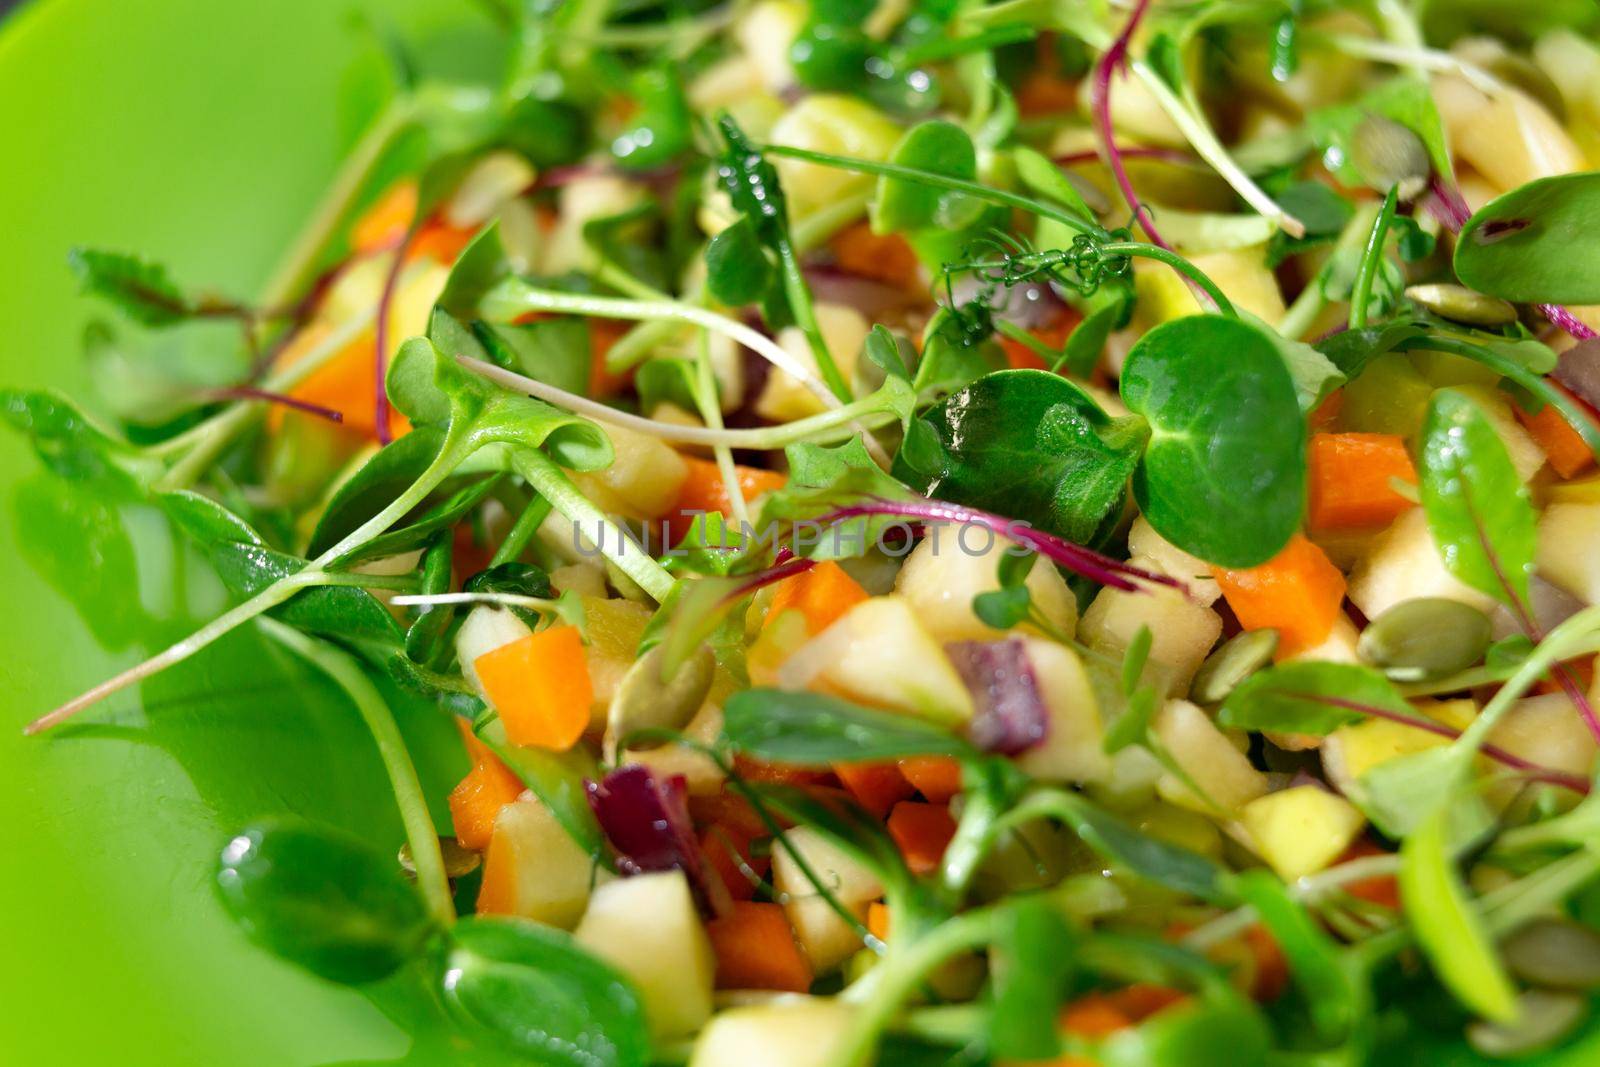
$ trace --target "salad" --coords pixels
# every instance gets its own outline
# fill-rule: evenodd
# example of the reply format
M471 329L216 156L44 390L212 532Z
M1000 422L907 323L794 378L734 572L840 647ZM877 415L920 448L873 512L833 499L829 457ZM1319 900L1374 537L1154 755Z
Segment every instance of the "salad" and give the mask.
M394 88L265 291L252 301L191 285L140 255L83 246L69 265L104 310L84 339L99 398L8 389L2 408L51 471L156 508L212 562L230 604L190 636L32 722L41 734L249 625L325 674L369 729L393 790L403 841L280 818L238 828L216 861L219 900L255 942L334 983L407 983L444 1006L470 1045L538 1063L597 1067L864 1067L869 1064L1354 1065L1447 1044L1496 1060L1552 1050L1583 1033L1600 980L1600 410L1600 19L1591 5L1220 0L1107 2L487 0L510 58L482 84L429 78L410 44L375 26ZM404 703L456 724L456 783L425 782L393 711Z

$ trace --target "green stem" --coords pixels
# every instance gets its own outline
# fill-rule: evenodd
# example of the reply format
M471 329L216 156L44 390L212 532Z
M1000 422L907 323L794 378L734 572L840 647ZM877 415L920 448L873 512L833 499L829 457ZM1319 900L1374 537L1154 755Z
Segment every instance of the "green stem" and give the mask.
M708 429L722 431L724 426L717 385L710 357L709 334L702 331L696 355L694 391L696 404L702 419ZM731 449L727 444L713 445L713 454L725 487L735 521L742 525L749 523L748 506L738 476Z
M557 465L540 451L533 449L518 449L513 459L516 468L535 490L597 545L601 552L658 603L665 600L676 580L579 491Z
M1397 187L1391 186L1369 234L1352 288L1349 318L1349 329L1359 329L1365 327L1368 320L1368 304L1379 266L1382 261L1386 236L1397 205Z
M552 509L550 502L541 495L536 494L524 508L491 559L490 566L496 566L516 560L522 553Z
M308 569L326 568L388 529L422 503L433 490L456 469L472 450L471 433L457 428L462 419L453 420L436 456L412 484L385 507L312 561Z
M847 989L843 996L857 1005L857 1011L836 1050L834 1061L840 1067L866 1067L871 1064L882 1033L934 969L956 955L982 947L993 940L997 932L997 913L994 908L981 908L950 919L910 943L896 942L884 960L859 982Z
M1108 242L1100 246L1100 250L1105 254L1141 257L1162 262L1201 287L1215 302L1219 311L1231 317L1237 317L1237 311L1219 287L1203 272L1183 257L1176 253L1152 244L1128 241L1124 242Z
M285 304L302 291L311 278L330 239L371 177L378 163L411 121L412 111L409 98L399 97L388 104L352 149L305 227L296 239L264 289L260 305L271 308Z
M1591 606L1572 616L1551 631L1453 743L1453 747L1465 761L1479 751L1498 722L1523 694L1557 663L1569 658L1592 641L1600 627L1600 606Z
M991 830L1004 811L986 789L967 794L967 800L955 833L944 853L941 876L946 897L952 904L959 905L986 854L998 836Z
M1033 39L1038 33L1035 27L1019 23L999 26L962 37L942 37L902 50L896 58L898 67L914 66L984 51L1009 44Z
M343 690L357 709L374 740L394 794L415 866L419 888L435 920L449 925L456 917L437 833L418 774L392 712L355 660L330 646L269 618L259 622L270 636L319 668Z
M786 239L778 241L778 249L784 277L785 294L796 324L806 338L823 379L841 403L848 403L853 395L849 385L841 373L828 348L817 321L810 291L791 243Z
M796 159L853 172L895 178L963 193L984 201L1018 209L1067 225L1077 232L1104 240L1109 234L1098 224L1075 213L1025 196L989 187L979 183L891 163L883 163L780 145L766 145L761 149L765 154Z

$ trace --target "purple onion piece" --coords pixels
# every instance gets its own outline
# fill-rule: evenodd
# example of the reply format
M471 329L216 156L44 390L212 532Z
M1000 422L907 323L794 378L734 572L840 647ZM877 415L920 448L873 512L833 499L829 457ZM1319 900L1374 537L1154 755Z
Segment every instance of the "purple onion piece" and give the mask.
M968 727L969 738L979 749L1014 756L1042 742L1048 733L1049 714L1040 692L1038 680L1021 639L1011 638L1000 641L959 641L944 645L947 655L974 698L975 713Z
M628 764L611 771L599 782L585 780L586 797L605 835L618 855L617 866L623 876L682 869L703 914L710 916L728 911L726 887L708 869L696 838L688 807L685 779L681 776L661 777L643 765Z
M1600 408L1600 339L1591 338L1582 341L1561 354L1552 376L1577 397L1593 407Z

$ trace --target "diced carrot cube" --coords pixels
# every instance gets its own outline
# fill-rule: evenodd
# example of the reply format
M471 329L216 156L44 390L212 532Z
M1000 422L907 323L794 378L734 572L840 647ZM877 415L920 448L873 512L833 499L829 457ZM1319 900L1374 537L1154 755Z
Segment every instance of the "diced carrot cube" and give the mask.
M701 850L711 868L722 880L731 898L736 901L752 899L757 880L765 876L770 866L770 857L754 855L752 844L761 834L753 834L735 825L713 824L702 832L700 840Z
M876 817L882 819L899 802L910 798L916 792L895 762L833 763L832 769L850 795Z
M1348 882L1343 885L1343 891L1358 899L1397 911L1401 906L1397 877L1390 875L1377 875L1372 877ZM1359 839L1339 857L1337 862L1342 864L1360 858L1390 854L1386 850L1365 839Z
M962 790L960 763L952 758L937 756L903 758L898 761L899 769L911 785L927 800L933 803L946 803Z
M766 990L803 993L809 990L813 977L811 966L796 941L783 907L777 904L737 900L728 915L708 921L706 929L716 956L716 980L718 988Z
M671 511L671 536L677 541L689 532L699 513L720 513L726 516L732 513L732 503L717 463L685 455L684 460L688 470L677 500ZM739 487L747 503L768 492L783 488L788 478L782 473L738 465L735 469Z
M613 374L607 367L605 357L613 345L626 333L632 324L619 320L593 318L588 321L590 354L589 396L596 399L603 399L617 394L632 380L633 370Z
M525 789L521 779L501 761L490 753L479 759L449 795L448 802L457 841L465 848L480 851L489 846L496 817L503 806L516 800Z
M1345 394L1342 390L1334 390L1308 415L1308 423L1314 434L1326 431L1334 424L1342 410L1346 399Z
M887 821L887 829L906 861L908 868L915 874L929 874L937 870L942 862L945 850L956 831L956 824L949 812L948 805L911 801L902 801L894 806Z
M1308 460L1309 490L1308 525L1315 532L1385 526L1414 504L1394 489L1393 480L1415 485L1418 479L1403 438L1391 435L1359 433L1316 433L1311 436Z
M813 635L825 629L852 607L868 598L867 592L836 562L828 560L774 584L772 598L766 617L769 622L786 610L798 610L805 616L808 631Z
M765 761L736 752L734 761L736 773L747 781L809 787L825 784L832 778L831 772L809 767Z
M1087 1038L1102 1038L1138 1023L1164 1009L1187 999L1186 995L1177 990L1148 983L1137 983L1124 988L1107 992L1091 992L1076 999L1063 1010L1060 1021L1063 1028L1076 1036Z
M907 291L917 291L923 288L918 260L914 251L902 236L895 234L875 234L867 222L862 221L842 229L829 240L828 245L839 268L852 274L882 282Z
M342 416L341 428L369 437L375 437L377 336L368 329L288 392L298 400L340 412ZM312 326L305 329L291 341L277 362L283 366L291 365L327 335L321 327ZM410 425L406 417L390 405L390 427L392 435L398 437L409 431ZM292 412L277 406L271 413L268 427L274 427Z
M357 253L366 253L389 247L399 242L411 226L418 204L418 188L416 182L407 180L396 183L383 193L354 224L351 231L351 245Z
M470 763L475 764L487 757L494 757L494 751L476 735L468 721L460 717L453 717L458 732L462 738Z
M1047 324L1031 331L1031 335L1052 351L1059 352L1063 349L1072 331L1081 320L1081 316L1070 309L1064 309ZM1023 342L1003 334L996 334L1010 367L1014 369L1048 369L1049 363L1030 346Z
M1562 413L1553 404L1546 404L1538 413L1530 415L1514 404L1513 409L1517 417L1544 452L1551 467L1563 478L1571 478L1583 472L1595 463L1595 456L1588 444ZM1555 388L1560 389L1576 402L1587 409L1587 405L1556 383L1551 382ZM1600 415L1586 409L1592 422L1600 423Z
M476 230L456 227L439 220L432 220L422 226L412 238L406 250L406 260L427 258L446 266L452 265L476 234Z
M1307 648L1315 647L1327 638L1339 616L1346 588L1345 578L1319 547L1298 533L1274 559L1254 568L1235 570L1217 567L1211 569L1240 624L1247 630L1272 628L1279 631L1278 655L1280 659Z
M736 793L724 791L720 793L708 795L691 795L688 800L692 817L696 825L703 827L722 825L753 839L765 836L768 832L767 826L748 801Z
M566 751L579 741L588 725L594 696L585 650L577 627L560 624L528 635L479 656L473 665L489 702L497 711L512 744Z
M870 933L881 941L887 942L890 930L890 912L887 904L880 901L874 901L869 905L866 920L866 925Z

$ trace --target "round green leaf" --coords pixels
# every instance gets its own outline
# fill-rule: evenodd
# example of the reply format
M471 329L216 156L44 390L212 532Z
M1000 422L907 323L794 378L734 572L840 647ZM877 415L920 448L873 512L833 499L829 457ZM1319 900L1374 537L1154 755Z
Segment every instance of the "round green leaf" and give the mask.
M433 929L418 893L402 876L393 857L378 854L357 838L294 820L282 819L259 823L239 833L222 849L216 881L223 904L253 941L327 979L350 984L379 980L397 970L417 953Z
M1151 437L1144 460L1132 477L1133 492L1146 519L1169 541L1204 560L1227 567L1251 567L1271 559L1299 528L1304 509L1306 485L1305 428L1293 381L1273 341L1257 328L1237 319L1201 314L1165 323L1146 334L1130 351L1121 380L1121 396L1129 408L1149 420Z
M488 1031L536 1062L557 1067L639 1067L650 1062L650 1044L639 994L622 975L578 946L569 934L523 920L466 919L455 926L441 981L445 1004L458 1019Z
M982 213L983 205L962 194L902 178L885 176L880 178L872 213L874 230L880 233L963 228ZM891 163L960 179L973 180L977 177L976 152L970 137L958 126L942 120L930 120L913 128L903 136L890 157Z
M1600 303L1600 171L1538 179L1500 196L1472 216L1460 232L1454 256L1454 267L1461 282L1480 292L1512 301L1584 304Z
M1112 419L1078 386L1045 370L1004 370L983 376L933 408L922 420L939 447L902 449L894 475L926 495L1003 514L1079 543L1092 543L1108 519L1118 515L1145 431L1141 420Z

